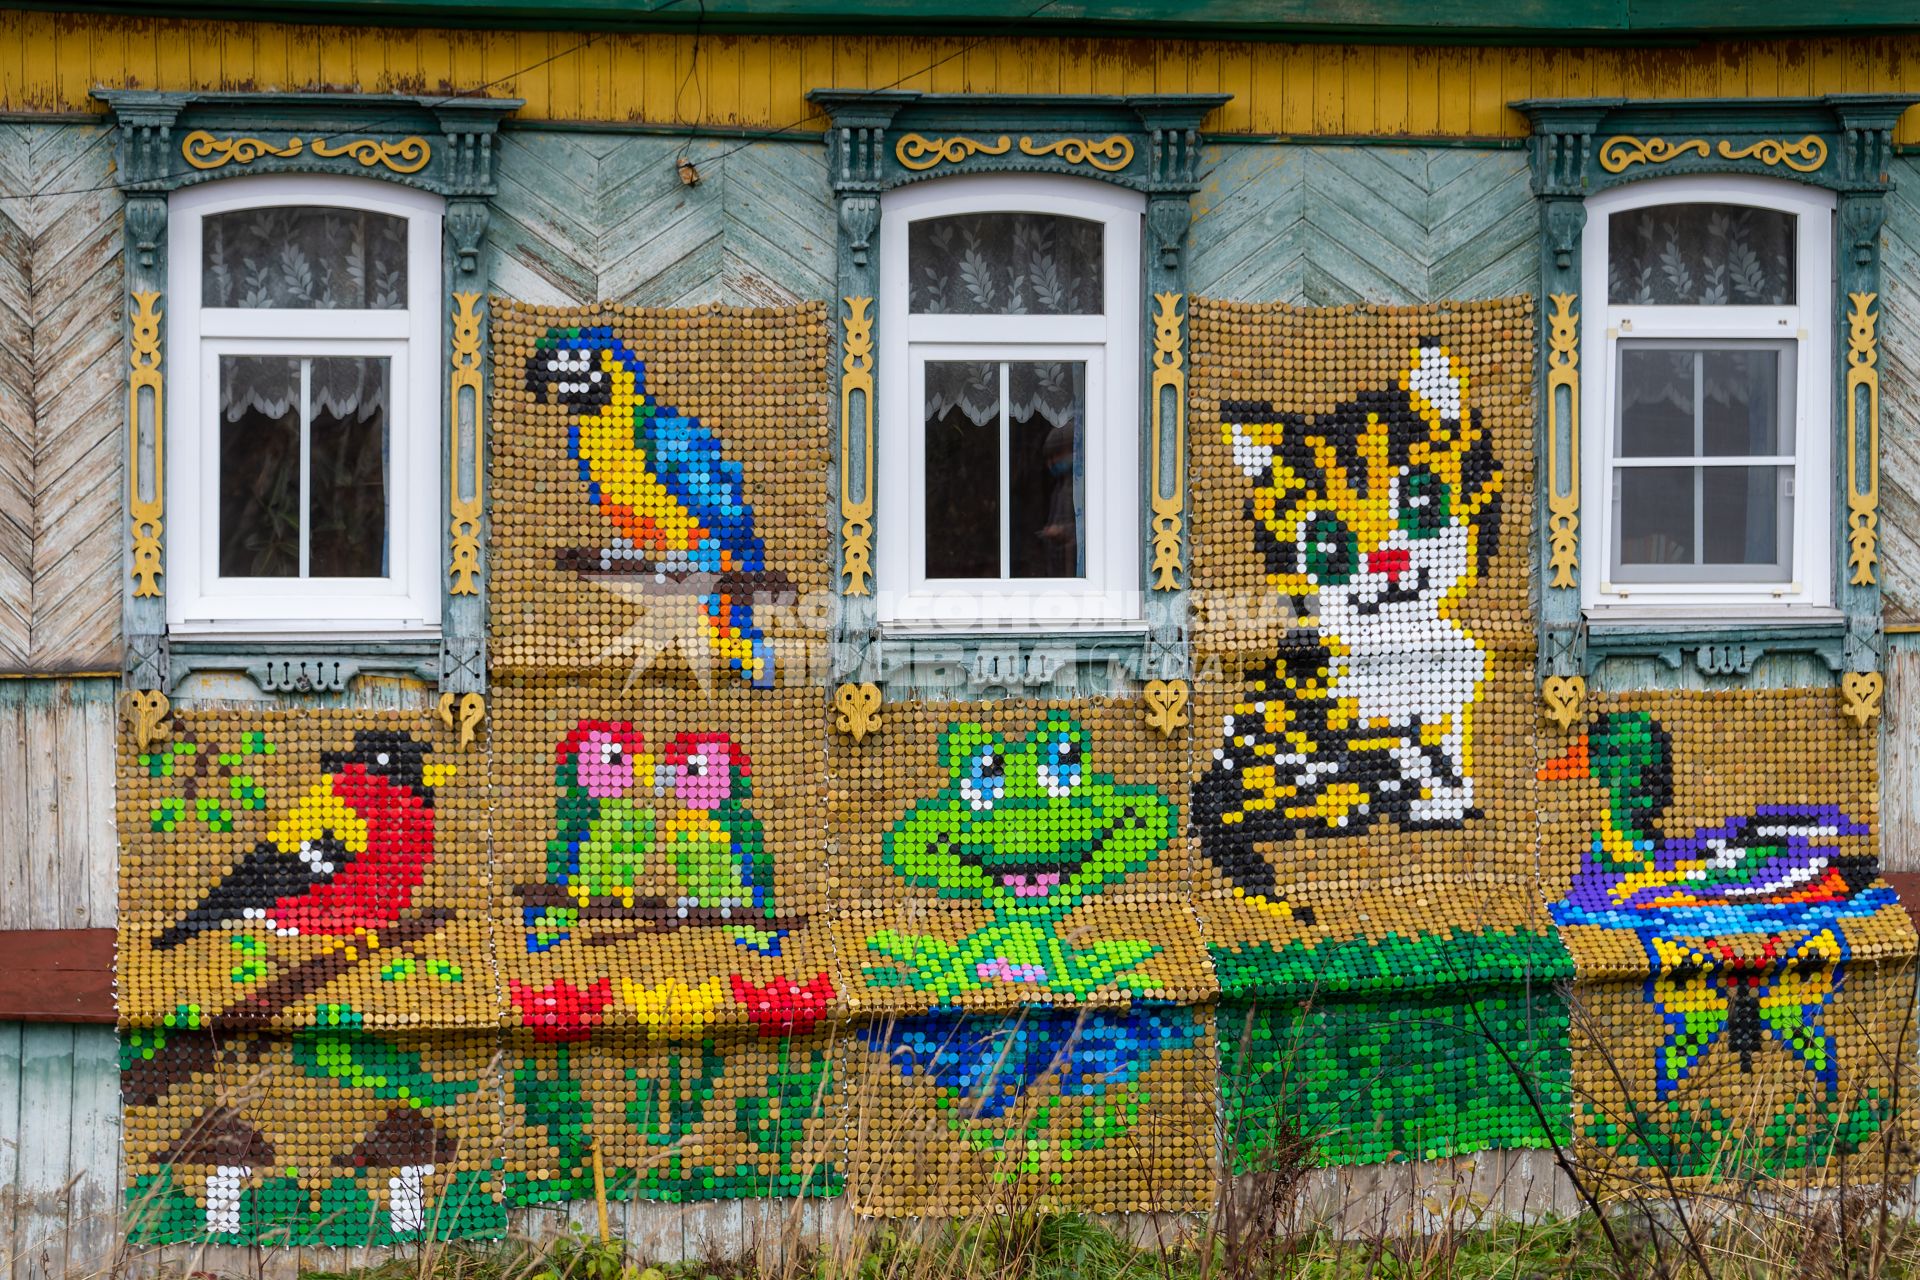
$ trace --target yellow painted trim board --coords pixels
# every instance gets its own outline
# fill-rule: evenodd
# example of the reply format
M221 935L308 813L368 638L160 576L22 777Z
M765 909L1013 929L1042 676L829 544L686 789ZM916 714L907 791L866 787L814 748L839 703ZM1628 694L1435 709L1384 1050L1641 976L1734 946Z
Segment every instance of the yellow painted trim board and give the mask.
M447 94L481 91L528 100L519 118L794 131L823 127L803 94L816 86L992 93L1231 92L1236 97L1206 122L1210 130L1245 134L1518 138L1527 122L1505 104L1529 97L1762 97L1920 90L1920 34L1707 41L1681 46L1592 48L1429 46L1140 39L995 38L834 35L707 35L699 41L699 92L686 88L695 42L686 35L462 30L295 25L0 11L0 112L96 112L88 93L97 85L173 90L347 91ZM1920 143L1920 118L1909 118L1895 138Z

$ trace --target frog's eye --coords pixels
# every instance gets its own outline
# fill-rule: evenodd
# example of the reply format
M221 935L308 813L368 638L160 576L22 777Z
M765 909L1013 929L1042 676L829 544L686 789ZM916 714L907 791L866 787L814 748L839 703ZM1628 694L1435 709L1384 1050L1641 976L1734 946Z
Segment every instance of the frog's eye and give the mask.
M1037 766L1038 780L1049 796L1057 798L1069 795L1079 787L1084 774L1082 745L1073 735L1063 732L1051 736L1042 745Z
M989 809L1005 794L1005 763L1003 751L998 745L987 745L977 749L967 757L960 781L961 792L975 811Z

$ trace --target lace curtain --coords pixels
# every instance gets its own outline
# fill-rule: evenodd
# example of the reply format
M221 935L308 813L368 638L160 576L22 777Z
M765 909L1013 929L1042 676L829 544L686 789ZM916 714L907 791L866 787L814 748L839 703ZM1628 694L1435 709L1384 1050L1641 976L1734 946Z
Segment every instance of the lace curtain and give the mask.
M1080 362L1043 362L1017 361L1008 363L1008 418L1015 424L1039 419L1054 427L1069 426L1084 413L1084 365ZM925 367L926 417L931 421L956 410L977 426L998 422L1000 411L1000 362L928 361Z
M407 304L407 222L403 217L351 209L300 206L258 208L210 216L203 223L203 306L241 308L404 310Z
M919 220L909 228L909 308L914 314L1100 315L1103 305L1103 228L1097 222L1060 216L1018 213L985 213Z
M1616 304L1659 305L1790 305L1795 301L1794 258L1794 215L1746 206L1701 203L1655 206L1616 213L1609 220L1608 300Z

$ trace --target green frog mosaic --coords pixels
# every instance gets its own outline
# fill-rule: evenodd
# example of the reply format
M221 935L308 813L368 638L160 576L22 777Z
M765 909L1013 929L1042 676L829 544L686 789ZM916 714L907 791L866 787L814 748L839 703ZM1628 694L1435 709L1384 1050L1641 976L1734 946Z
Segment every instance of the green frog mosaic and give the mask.
M940 760L950 776L940 791L914 804L884 837L883 854L887 865L911 884L937 890L944 898L973 900L993 912L993 921L956 942L884 929L867 937L867 948L897 963L867 969L868 980L880 985L904 985L945 998L1002 984L1083 997L1109 982L1135 993L1152 992L1160 983L1135 970L1161 948L1136 938L1071 943L1057 931L1062 919L1087 897L1145 867L1165 847L1176 827L1176 805L1151 786L1121 784L1093 769L1091 734L1065 713L1053 712L1016 743L971 722L952 724L941 737Z

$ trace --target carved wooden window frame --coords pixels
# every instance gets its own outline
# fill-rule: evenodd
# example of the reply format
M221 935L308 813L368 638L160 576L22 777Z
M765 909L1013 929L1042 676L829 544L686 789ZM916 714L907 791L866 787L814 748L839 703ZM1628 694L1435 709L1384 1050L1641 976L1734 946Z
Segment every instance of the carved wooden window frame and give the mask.
M834 680L850 689L884 686L886 696L1073 696L1120 691L1186 677L1185 379L1186 245L1191 195L1199 188L1200 122L1228 99L1223 95L1027 96L921 94L909 91L817 90L809 97L830 116L826 137L839 226L836 318L841 349L833 371L840 412L829 485L834 501L834 583L839 605L834 634ZM882 634L873 597L875 386L887 373L876 367L881 195L900 186L951 176L994 173L1067 175L1139 191L1146 197L1141 294L1139 393L1143 626L1010 633L989 628L934 635Z
M1862 698L1880 680L1882 642L1876 542L1878 429L1877 344L1880 230L1891 173L1893 128L1918 95L1850 94L1814 98L1635 101L1620 99L1529 100L1512 104L1531 119L1530 163L1540 216L1541 394L1538 417L1539 676L1552 718L1568 724L1578 713L1586 679L1611 658L1653 658L1677 669L1689 659L1704 675L1743 676L1770 653L1813 655ZM1579 497L1582 245L1588 196L1626 184L1669 176L1710 174L1772 177L1830 190L1836 197L1831 343L1833 374L1831 544L1834 620L1736 617L1705 626L1658 620L1590 626L1582 606Z
M96 91L119 127L115 177L126 201L128 404L127 575L123 598L125 652L123 677L144 734L155 732L175 689L198 672L243 673L264 694L332 693L361 673L401 674L437 683L450 722L456 700L464 724L485 711L469 704L485 691L485 306L489 273L484 243L494 185L494 140L501 118L522 104L516 99L392 95L160 92L108 89ZM261 174L337 175L407 186L443 199L438 338L414 375L434 386L440 430L435 474L445 495L435 524L440 598L438 637L377 638L327 633L280 639L168 634L165 491L169 196L184 187Z

